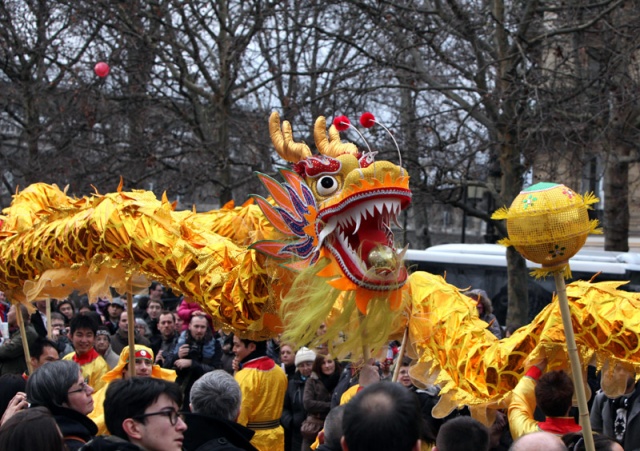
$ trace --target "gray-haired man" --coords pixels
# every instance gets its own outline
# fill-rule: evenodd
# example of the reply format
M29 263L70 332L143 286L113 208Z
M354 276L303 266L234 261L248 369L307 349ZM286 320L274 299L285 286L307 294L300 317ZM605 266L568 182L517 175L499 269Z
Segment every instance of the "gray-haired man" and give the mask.
M223 370L216 370L205 374L197 380L191 388L190 397L190 405L192 413L186 415L186 422L189 427L185 433L184 449L204 449L247 450L253 451L257 449L250 442L255 432L235 422L240 412L241 400L241 392L238 384L233 377Z

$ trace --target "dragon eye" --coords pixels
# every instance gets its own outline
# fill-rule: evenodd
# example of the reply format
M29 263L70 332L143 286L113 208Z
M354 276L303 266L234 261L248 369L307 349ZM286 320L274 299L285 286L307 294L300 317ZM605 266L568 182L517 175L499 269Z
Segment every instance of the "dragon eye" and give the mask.
M317 182L316 187L318 194L322 196L328 196L336 192L339 186L338 182L335 177L331 176L322 176Z

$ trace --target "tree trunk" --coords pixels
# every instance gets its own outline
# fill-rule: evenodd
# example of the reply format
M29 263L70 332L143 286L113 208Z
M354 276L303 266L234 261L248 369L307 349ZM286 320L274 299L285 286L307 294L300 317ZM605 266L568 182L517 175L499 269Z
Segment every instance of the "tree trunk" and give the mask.
M624 148L619 150L613 154L618 154L622 153L622 161L610 161L606 168L605 183L604 225L606 229L604 250L629 252L629 225L630 221L629 204L629 189L628 185L629 173L629 164L624 157L629 155L629 150L624 146L620 146Z

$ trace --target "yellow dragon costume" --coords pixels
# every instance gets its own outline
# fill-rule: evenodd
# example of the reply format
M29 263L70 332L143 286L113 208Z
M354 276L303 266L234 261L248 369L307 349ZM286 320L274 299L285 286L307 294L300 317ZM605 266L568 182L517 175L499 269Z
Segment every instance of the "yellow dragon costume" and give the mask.
M461 405L468 405L475 417L491 423L493 409L505 407L509 395L529 363L546 355L552 368L567 367L566 348L560 314L555 301L511 337L498 341L480 320L474 302L440 277L422 272L408 273L394 244L391 228L398 214L410 204L411 195L407 171L388 161L375 161L375 151L359 151L354 144L341 142L338 130L348 124L346 118L338 118L328 132L324 117L317 118L313 134L318 154L314 155L306 144L294 142L290 124L273 113L268 126L278 155L292 164L292 170L281 170L282 183L264 175L258 175L271 196L267 199L257 196L240 207L229 205L212 212L176 211L165 195L159 201L151 192L122 190L122 183L115 193L72 199L54 185L35 184L16 194L0 220L0 287L14 303L65 296L75 289L88 293L91 299L108 294L111 286L124 293L146 285L145 280L158 280L199 303L211 315L216 325L248 338L263 339L284 331L284 340L307 344L316 339L315 330L324 320L328 323L326 339L333 355L359 358L365 345L374 353L409 329L410 354L417 360L410 373L418 383L440 383L442 399L433 413L440 416ZM618 290L619 284L576 282L567 287L573 323L584 367L594 357L601 368L606 362L640 368L640 302L638 295ZM362 125L371 126L375 120L363 115Z

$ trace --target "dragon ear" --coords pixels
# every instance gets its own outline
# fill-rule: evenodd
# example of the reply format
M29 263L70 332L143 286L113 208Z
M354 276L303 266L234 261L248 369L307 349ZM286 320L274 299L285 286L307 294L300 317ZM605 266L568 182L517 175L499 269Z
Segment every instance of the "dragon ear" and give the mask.
M279 114L275 111L270 115L269 126L270 135L275 148L279 155L288 162L296 163L305 158L311 156L311 152L308 146L304 143L297 143L293 141L291 125L288 121L284 121L281 127Z
M349 154L356 155L358 152L357 146L352 143L342 143L340 137L339 132L334 125L330 126L329 135L327 139L326 124L326 118L320 115L316 120L314 128L314 140L319 153L327 156L336 157L343 154Z

